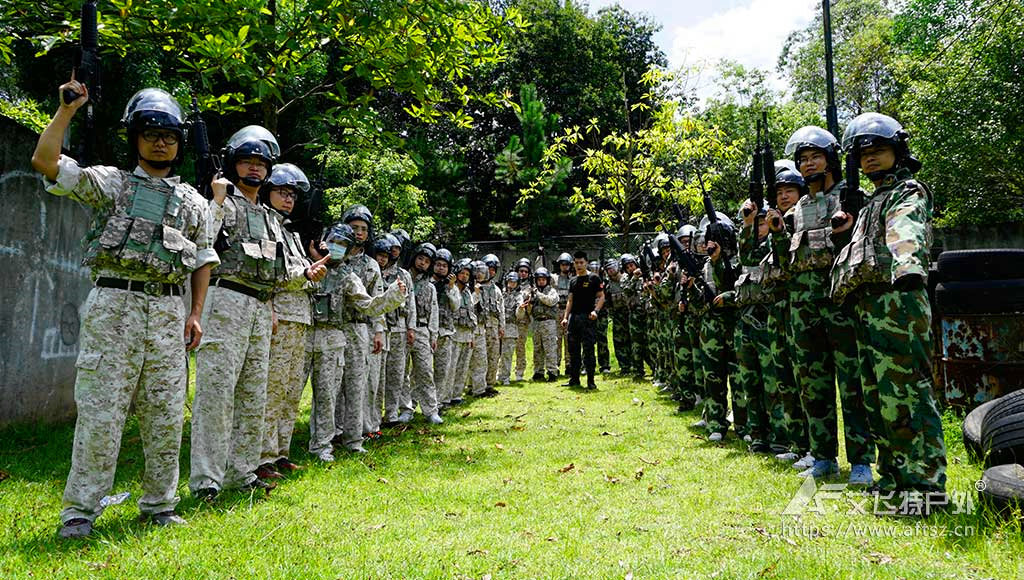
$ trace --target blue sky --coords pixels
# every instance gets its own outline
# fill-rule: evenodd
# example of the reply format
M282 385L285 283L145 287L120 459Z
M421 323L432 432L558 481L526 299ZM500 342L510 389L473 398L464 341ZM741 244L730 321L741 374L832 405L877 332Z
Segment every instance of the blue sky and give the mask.
M655 38L668 57L672 67L703 65L708 72L697 81L698 95L704 98L716 94L715 79L709 74L718 60L725 58L737 61L747 66L770 70L774 86L782 91L786 84L775 73L779 53L786 38L791 31L804 27L812 20L820 0L591 0L587 3L594 12L604 6L619 4L630 11L647 13L664 27Z

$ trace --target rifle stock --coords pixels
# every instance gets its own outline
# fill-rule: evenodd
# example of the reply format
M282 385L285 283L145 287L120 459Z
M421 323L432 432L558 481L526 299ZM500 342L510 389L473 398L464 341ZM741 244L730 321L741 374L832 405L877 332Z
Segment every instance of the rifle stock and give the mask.
M84 128L79 150L76 156L80 166L86 166L92 163L94 154L95 126L94 105L101 101L102 86L101 79L101 66L98 49L97 0L85 0L82 6L81 13L80 39L73 66L74 78L87 87L90 93L88 101L84 107L85 111ZM65 104L69 104L83 95L66 88L61 95Z
M196 188L203 197L210 200L213 196L210 182L221 172L221 165L219 157L213 154L210 149L208 130L205 122L202 118L198 105L196 94L193 92L191 100L191 109L193 137L193 142L195 153Z

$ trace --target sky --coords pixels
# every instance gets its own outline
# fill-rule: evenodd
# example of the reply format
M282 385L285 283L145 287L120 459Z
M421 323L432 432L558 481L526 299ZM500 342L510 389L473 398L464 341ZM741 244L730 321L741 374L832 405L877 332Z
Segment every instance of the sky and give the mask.
M768 70L774 87L784 91L786 84L776 71L777 61L784 42L790 32L804 27L813 20L819 0L589 0L590 11L595 12L601 7L617 4L630 11L648 14L664 28L654 38L668 57L671 68L704 64L708 73L701 78L697 87L697 96L703 100L716 94L715 78L709 73L720 59L734 60L746 66Z

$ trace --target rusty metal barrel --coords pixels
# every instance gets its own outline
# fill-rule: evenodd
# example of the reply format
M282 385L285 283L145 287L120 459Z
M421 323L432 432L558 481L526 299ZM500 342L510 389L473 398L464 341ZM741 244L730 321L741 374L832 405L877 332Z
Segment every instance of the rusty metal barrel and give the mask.
M941 281L935 289L938 321L937 328L941 345L940 375L944 384L945 400L952 406L970 409L1004 394L1024 388L1024 249L986 249L945 252L938 259L938 274Z

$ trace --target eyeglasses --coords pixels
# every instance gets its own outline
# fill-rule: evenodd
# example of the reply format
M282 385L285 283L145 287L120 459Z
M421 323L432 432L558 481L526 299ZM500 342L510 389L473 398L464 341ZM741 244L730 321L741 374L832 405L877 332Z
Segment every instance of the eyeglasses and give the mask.
M145 141L149 143L155 143L159 140L161 140L168 145L176 145L179 141L179 134L172 132L166 132L160 131L148 130L142 132L142 136Z
M286 189L274 189L272 192L284 199L288 199L297 200L298 196L298 192L292 190Z

